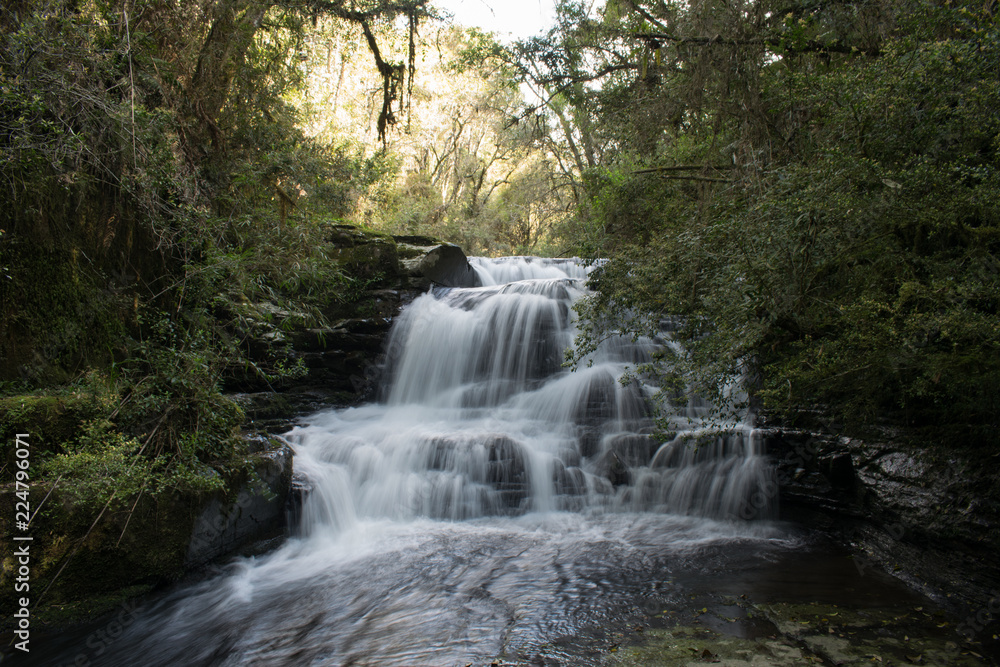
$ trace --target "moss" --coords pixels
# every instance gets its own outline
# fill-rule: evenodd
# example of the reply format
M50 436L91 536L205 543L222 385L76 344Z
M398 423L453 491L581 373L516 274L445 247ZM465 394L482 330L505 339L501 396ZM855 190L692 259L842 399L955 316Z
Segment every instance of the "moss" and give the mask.
M248 420L253 421L257 420L278 419L289 417L294 414L294 407L285 395L271 391L248 393L234 396L233 400L237 402L243 410Z
M648 629L630 645L613 649L604 664L634 667L649 665L699 665L707 662L735 667L817 664L924 664L973 665L980 664L974 655L960 649L960 639L951 629L921 607L913 608L900 607L855 609L829 604L803 604L775 603L751 606L751 613L765 618L774 625L775 631L753 638L727 635L704 627L680 625L666 629Z
M128 338L128 327L134 322L133 301L128 292L108 289L112 281L101 274L82 258L78 250L48 250L23 244L4 251L3 258L10 271L10 280L0 281L0 303L5 304L0 313L0 380L24 380L34 385L57 384L71 380L81 368L106 365L124 352Z
M646 630L642 644L616 649L605 664L632 667L651 665L697 665L713 663L731 666L797 666L811 663L800 648L780 639L769 639L752 640L729 637L704 629L680 626L669 630Z
M164 492L155 496L144 493L104 510L97 508L85 509L71 503L69 496L49 482L35 482L29 492L30 507L40 509L31 523L31 593L34 604L48 588L36 611L65 621L76 614L92 617L106 603L113 607L129 587L147 588L180 577L187 569L186 561L197 519L213 501L231 507L244 490L250 490L283 507L291 486L291 466L274 457L275 452L285 447L284 443L272 438L265 442L247 442L245 455L257 462L252 466L266 483L262 485L247 467L232 473L226 484L227 492ZM16 564L12 546L8 543L0 547L0 604L9 608L13 603ZM15 488L10 484L0 489L0 529L5 534L12 534L10 522L15 515ZM261 536L272 537L266 529Z
M413 259L421 256L426 252L426 248L418 246L401 243L397 245L399 260L404 260Z
M440 245L446 243L444 240L435 237L416 235L393 235L393 239L400 245L406 244L412 246L425 248L432 246Z
M151 584L127 586L104 594L92 596L83 600L60 604L52 604L33 612L36 622L42 626L57 627L63 627L78 623L85 620L91 620L115 611L123 606L134 607L135 601L148 595L156 588Z
M31 587L33 603L39 601L42 591L48 589L38 609L68 607L86 609L89 602L127 586L148 585L177 575L181 570L190 535L194 512L200 504L200 498L162 495L157 498L144 494L118 511L107 510L95 523L99 510L82 511L72 506L56 488L32 522L31 529ZM13 592L14 563L11 550L5 549L0 580L0 595L7 599ZM0 494L0 505L4 517L13 517L15 499L12 488L7 487ZM31 488L30 499L32 508L39 508L51 485L37 484Z
M365 227L347 223L340 223L326 226L328 243L336 247L350 247L377 242L395 245L396 241L391 235Z
M397 277L399 270L399 258L396 244L390 239L375 238L367 242L345 247L337 247L329 253L331 258L336 261L345 272L352 277L366 281L371 281L372 286L387 284Z
M9 469L14 465L15 447L14 434L27 432L32 453L32 462L36 464L52 455L64 451L64 445L75 439L83 422L96 418L108 411L108 397L85 392L68 392L41 394L24 394L0 398L0 456Z

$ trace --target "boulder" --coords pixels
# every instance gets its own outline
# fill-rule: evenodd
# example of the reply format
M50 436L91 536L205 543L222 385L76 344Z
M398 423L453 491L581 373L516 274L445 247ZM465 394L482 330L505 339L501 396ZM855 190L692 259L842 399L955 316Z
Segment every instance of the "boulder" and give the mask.
M924 441L918 445L890 434L882 441L848 438L829 432L812 432L777 428L762 431L768 455L777 465L781 518L824 529L856 549L855 563L861 576L872 566L890 570L911 585L959 614L988 605L1000 588L1000 570L995 561L1000 542L1000 473L993 464L983 464L981 453Z
M292 453L289 446L275 439L265 439L263 451L253 455L257 479L243 485L234 499L214 497L202 508L194 522L185 558L185 567L196 566L235 552L251 542L283 534L285 527L286 509L291 491L292 477Z
M445 243L430 248L421 254L411 258L400 260L407 275L415 279L414 286L435 284L447 287L476 287L482 285L481 281L462 250L459 246Z

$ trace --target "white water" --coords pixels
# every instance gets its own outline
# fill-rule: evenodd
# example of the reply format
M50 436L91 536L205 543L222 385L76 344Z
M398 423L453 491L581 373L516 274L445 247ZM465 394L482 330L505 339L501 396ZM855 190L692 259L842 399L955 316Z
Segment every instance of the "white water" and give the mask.
M724 518L770 517L773 482L751 427L735 418L726 433L711 432L704 421L708 406L684 406L670 419L679 435L663 443L654 438L648 408L650 388L618 381L630 363L647 360L658 343L614 337L601 344L586 367L573 373L561 368L565 350L572 345L576 327L572 303L584 293L586 269L579 261L512 258L472 259L485 287L435 290L416 299L399 318L389 338L383 403L317 415L287 436L295 447L297 469L316 482L303 517L303 533L346 530L360 521L382 518L401 520L424 518L458 520L535 511L655 511Z
M788 543L770 521L742 521L770 517L773 482L750 425L735 420L728 435L707 429L705 406L682 406L671 419L680 434L662 443L654 435L647 404L651 388L617 382L629 364L648 358L658 343L612 338L593 355L592 364L574 373L562 368L563 354L575 335L572 301L584 293L585 267L571 260L473 259L485 288L434 290L416 299L399 318L389 338L382 402L316 414L285 436L295 449L295 469L311 482L296 536L268 557L238 560L227 573L184 590L147 610L100 664L187 665L416 665L487 664L498 655L521 656L634 613L638 603L659 610L683 596L682 586L661 583L681 572L710 567L727 569ZM586 651L579 647L547 651L568 664L587 664Z

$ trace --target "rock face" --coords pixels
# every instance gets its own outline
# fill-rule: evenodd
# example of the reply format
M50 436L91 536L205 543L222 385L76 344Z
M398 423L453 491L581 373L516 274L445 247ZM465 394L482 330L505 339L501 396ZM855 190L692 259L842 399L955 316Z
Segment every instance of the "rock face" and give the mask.
M203 507L194 522L184 561L186 567L202 565L216 558L233 553L251 542L276 536L284 530L286 523L286 507L292 484L292 453L289 446L275 439L263 439L263 450L255 455L255 469L258 479L241 487L235 499L213 498Z
M419 256L401 261L408 275L417 280L417 284L436 284L448 287L476 287L481 285L480 279L469 263L467 258L459 246L451 244L441 244L429 248Z
M96 508L80 508L60 489L37 483L30 488L31 505L38 508L47 497L46 511L39 513L32 522L33 536L31 578L41 592L57 581L47 592L45 601L57 605L92 600L85 605L99 606L101 600L123 594L139 595L158 583L174 579L191 568L231 554L256 542L285 533L285 506L291 484L292 458L289 446L275 439L263 438L256 442L247 442L246 457L251 460L260 482L230 480L239 493L230 496L220 493L186 493L140 494L133 502L107 510L101 522L95 522ZM7 553L0 568L0 604L12 609L14 562ZM0 510L12 518L17 498L12 484L0 487Z
M329 287L329 297L322 301L319 314L290 311L267 301L245 303L233 319L241 329L232 331L235 339L245 341L248 360L262 368L288 367L298 371L271 383L234 366L225 385L246 412L251 431L278 433L297 414L326 405L351 403L363 399L373 388L385 336L402 307L432 286L472 286L480 283L461 248L427 237L395 237L349 225L331 225L324 254L331 262L329 275L345 277ZM48 504L64 510L40 517L32 524L47 546L34 561L33 580L44 589L58 570L60 583L48 595L55 604L100 595L129 586L150 586L266 539L285 534L289 512L309 489L293 488L291 449L282 442L266 436L248 439L246 456L253 458L256 480L227 479L231 494L171 494L154 498L142 493L130 511L108 512L106 520L87 531L94 517L74 511L72 503L54 492ZM101 413L101 406L73 397L17 397L0 402L4 431L11 416L30 421L36 444L57 452L81 421ZM518 468L517 451L498 447L491 471L506 475L511 503L516 504L522 494L516 474L503 471ZM0 602L7 602L14 589L9 580L12 568L7 558L0 569ZM0 488L0 508L4 517L13 517L16 497L10 485ZM49 489L31 487L32 505L39 505ZM0 452L9 467L14 464L13 450ZM74 541L66 536L85 535L85 539Z
M359 289L347 298L332 299L322 314L330 325L321 327L307 326L307 314L284 311L267 302L248 304L243 320L248 323L249 353L254 361L300 366L300 377L269 385L241 380L229 383L254 428L271 432L281 431L295 415L327 405L357 402L369 396L377 380L379 358L393 319L405 305L432 286L457 287L478 286L480 281L461 248L429 237L388 235L340 223L329 228L327 254ZM201 564L237 550L249 541L265 537L283 529L288 515L294 524L302 501L309 491L307 480L292 479L292 454L286 445L262 451L258 474L264 486L243 485L235 499L214 498L201 508L194 524L185 559L188 566ZM491 475L518 465L517 450L501 447L491 452ZM523 481L508 475L507 499L513 506L523 500Z
M274 428L281 418L332 404L350 404L371 396L377 376L380 353L393 319L404 306L432 286L457 287L477 286L481 282L461 248L427 236L392 236L345 224L331 225L326 237L329 246L325 253L350 280L351 294L342 294L345 284L332 285L330 301L321 314L328 324L320 327L311 324L309 315L284 311L267 302L247 304L241 319L246 328L236 334L246 340L251 360L261 366L280 366L299 369L298 376L270 383L235 372L227 382L227 388L238 395L250 418L265 428ZM275 391L283 397L277 403Z
M976 617L979 610L1000 607L1000 500L1000 474L995 457L983 461L976 452L949 449L940 445L911 446L892 441L870 442L827 434L775 429L765 432L765 443L779 470L781 517L838 533L861 553L854 559L861 577L873 565L889 569L914 586L958 612Z
M330 299L322 314L328 325L320 327L306 325L311 319L304 313L287 312L267 302L247 304L242 320L249 330L238 332L249 340L248 351L255 362L300 367L299 377L270 384L241 379L231 380L229 386L248 416L251 428L272 432L281 431L295 415L326 405L352 403L367 397L375 384L382 347L394 318L405 304L432 286L478 286L479 279L461 248L429 237L387 235L343 223L328 228L326 254L349 279L353 292ZM288 447L263 438L267 445L257 454L259 483L243 485L234 498L214 497L200 507L193 524L184 560L187 566L196 566L234 552L249 542L284 531L289 513L294 523L300 503L309 491L306 481L292 479L292 453ZM497 455L496 466L512 465L515 457L504 448L504 456ZM519 502L517 484L511 481L511 503ZM330 290L344 290L344 284L331 285Z

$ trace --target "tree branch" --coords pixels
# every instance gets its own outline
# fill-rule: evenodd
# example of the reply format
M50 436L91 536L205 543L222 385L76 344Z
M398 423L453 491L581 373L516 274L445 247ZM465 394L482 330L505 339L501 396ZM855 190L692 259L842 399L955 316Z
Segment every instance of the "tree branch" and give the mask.
M630 172L635 175L643 174L658 173L661 178L676 180L686 180L710 182L731 183L731 179L727 179L695 175L671 174L662 173L660 169L646 169Z
M361 20L362 29L370 50L374 58L378 69L383 79L383 96L382 105L377 122L378 135L379 139L384 144L386 140L386 131L389 125L395 125L397 121L392 109L392 103L398 98L398 86L403 76L403 66L389 64L382 57L377 42L366 20Z
M663 166L647 168L642 170L631 172L634 173L648 173L674 171L707 170L722 170L735 168L735 165L679 165L675 166Z
M429 0L400 0L381 2L366 10L355 9L353 2L321 0L276 0L273 5L293 9L308 10L333 16L358 23L388 16L392 17L400 15L413 13L418 16L430 16L430 12L425 9Z
M821 52L852 53L860 53L871 56L878 56L881 52L875 47L862 48L840 42L824 43L813 40L807 40L793 43L779 38L761 38L735 39L716 36L679 37L668 33L629 33L634 37L641 39L649 44L651 48L659 48L659 41L665 41L680 44L707 45L718 44L728 46L767 46L779 51L790 53Z

